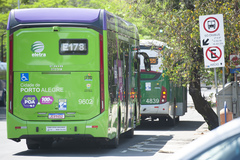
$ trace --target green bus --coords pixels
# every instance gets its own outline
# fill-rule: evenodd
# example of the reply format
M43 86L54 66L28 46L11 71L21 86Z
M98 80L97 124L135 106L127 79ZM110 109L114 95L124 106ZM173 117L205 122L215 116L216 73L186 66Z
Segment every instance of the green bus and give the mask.
M116 147L119 143L119 135L125 133L127 137L132 137L134 133L134 128L140 124L140 90L140 81L138 80L140 68L139 60L138 56L139 52L133 48L139 47L139 38L136 26L105 10L99 9L61 8L38 8L34 9L27 9L11 10L8 21L7 32L7 42L8 46L7 57L7 83L7 134L8 138L18 142L22 139L26 139L28 149L36 149L44 147L50 147L54 140L60 139L78 138L102 140L107 141L111 147Z
M174 126L176 122L179 121L179 116L183 116L187 110L187 88L180 85L175 84L169 80L169 77L163 75L164 71L165 70L161 69L162 63L162 59L159 53L163 49L164 43L156 40L140 40L140 52L148 55L150 60L151 67L151 71L146 72L144 65L143 60L144 62L143 56L140 55L141 81L141 109L140 109L142 121L149 120L153 121L157 119L162 123L167 122ZM181 78L178 80L181 81Z

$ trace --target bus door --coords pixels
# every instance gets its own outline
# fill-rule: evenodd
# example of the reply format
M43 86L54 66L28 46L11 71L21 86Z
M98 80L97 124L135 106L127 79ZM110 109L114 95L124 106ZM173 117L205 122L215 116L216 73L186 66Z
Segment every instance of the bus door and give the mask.
M123 41L120 41L120 54L122 58L121 58L123 62L123 94L124 96L123 101L123 105L122 112L124 112L122 116L124 116L124 128L126 129L129 116L128 117L129 103L129 47L130 47L128 43Z

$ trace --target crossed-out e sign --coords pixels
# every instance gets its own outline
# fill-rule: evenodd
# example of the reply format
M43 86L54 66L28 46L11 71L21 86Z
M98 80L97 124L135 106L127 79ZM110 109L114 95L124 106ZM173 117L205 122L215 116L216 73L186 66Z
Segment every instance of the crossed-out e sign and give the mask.
M214 15L209 15L199 16L199 20L200 34L201 47L215 46L224 45L225 45L224 29L223 16L222 14L218 14Z
M205 47L203 48L204 56L204 62L205 68L210 68L223 67L225 66L224 53L224 47L222 46L214 46L210 47Z

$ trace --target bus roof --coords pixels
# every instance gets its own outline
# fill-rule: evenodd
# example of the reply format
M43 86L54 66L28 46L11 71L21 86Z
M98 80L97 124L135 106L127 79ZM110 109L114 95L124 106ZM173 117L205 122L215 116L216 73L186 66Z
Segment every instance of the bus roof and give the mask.
M147 47L151 46L150 47L152 46L159 47L163 45L164 45L165 47L166 43L156 40L150 39L152 40L140 40L140 45L143 46L149 46Z
M70 8L72 9L66 8L38 8L34 9L25 9L15 10L15 17L18 22L23 23L32 23L41 22L83 22L92 23L98 20L100 9L86 9Z
M30 9L15 9L10 12L8 21L7 30L17 30L20 28L37 26L37 27L49 25L49 26L53 25L68 26L83 26L92 28L100 32L108 29L119 32L126 35L137 38L136 36L138 32L136 26L129 22L105 10L101 9L97 9L75 8L34 8ZM119 29L116 29L116 24Z

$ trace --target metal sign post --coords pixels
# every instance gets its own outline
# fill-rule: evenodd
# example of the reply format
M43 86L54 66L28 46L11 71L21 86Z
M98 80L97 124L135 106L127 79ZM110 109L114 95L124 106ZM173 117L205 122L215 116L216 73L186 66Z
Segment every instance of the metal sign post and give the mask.
M224 86L225 88L225 64L224 49L225 41L224 30L223 15L221 14L216 14L214 15L209 15L199 16L199 20L200 38L201 47L203 48L204 60L204 64L205 68L214 68L215 80L216 92L216 96L220 96L218 94L217 77L216 68L221 67L222 67L223 71L222 75L223 77L223 103L225 99ZM220 102L218 102L218 109L220 106Z
M215 81L216 93L217 96L218 94L218 88L217 79L216 68L214 68Z
M222 76L224 77L222 77L223 81L223 100L225 100L225 93L224 89L225 85L225 67L222 68L223 70Z

